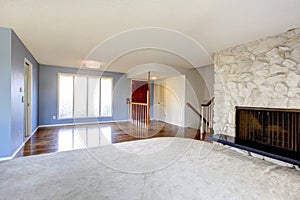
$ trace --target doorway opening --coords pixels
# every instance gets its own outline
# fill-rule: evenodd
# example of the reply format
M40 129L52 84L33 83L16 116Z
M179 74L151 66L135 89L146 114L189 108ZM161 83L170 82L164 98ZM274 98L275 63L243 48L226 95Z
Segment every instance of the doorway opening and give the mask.
M147 104L147 100L148 82L146 81L132 80L132 89L131 98L132 102L139 103L132 106L132 117L131 115L132 120L138 120L143 122L144 123L145 123L147 111L147 106L146 106L142 104Z
M29 137L32 133L32 65L25 57L24 62L24 95L23 99L24 107L24 136L25 138Z

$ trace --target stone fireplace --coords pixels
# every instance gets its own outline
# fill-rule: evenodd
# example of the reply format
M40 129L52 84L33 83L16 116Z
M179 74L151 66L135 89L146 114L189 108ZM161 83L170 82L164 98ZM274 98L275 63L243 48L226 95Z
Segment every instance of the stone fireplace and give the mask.
M226 49L219 52L214 55L215 73L215 77L214 94L215 98L214 117L214 133L236 137L236 107L250 107L288 109L300 109L300 28L293 29L281 34L264 38L251 42Z

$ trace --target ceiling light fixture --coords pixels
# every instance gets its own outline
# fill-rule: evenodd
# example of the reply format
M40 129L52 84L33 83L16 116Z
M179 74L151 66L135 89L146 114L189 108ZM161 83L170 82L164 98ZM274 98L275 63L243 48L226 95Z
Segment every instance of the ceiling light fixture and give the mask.
M154 80L158 79L158 77L154 76L153 76L149 79Z
M95 69L99 69L100 67L100 65L101 63L97 61L89 60L84 62L86 63L85 64L86 68Z

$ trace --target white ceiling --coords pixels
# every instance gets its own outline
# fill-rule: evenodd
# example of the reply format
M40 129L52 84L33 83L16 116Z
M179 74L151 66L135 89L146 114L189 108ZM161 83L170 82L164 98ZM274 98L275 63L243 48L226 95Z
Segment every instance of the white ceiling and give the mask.
M191 68L194 63L189 61L198 59L196 66L211 64L212 60L207 58L206 50L209 55L222 49L242 43L283 32L296 27L300 27L300 0L182 0L47 0L0 0L0 26L12 28L32 53L39 63L50 65L72 67L79 67L84 59L91 58L92 52L102 44L126 31L139 30L143 27L158 27L171 33L176 33L189 39L204 48L205 52L195 51L190 44L173 41L168 41L164 38L158 42L162 43L166 42L170 45L176 44L179 49L178 52L167 49L155 48L151 49L146 44L146 49L134 49L130 45L136 41L136 36L129 37L125 40L116 40L110 43L109 52L118 52L114 59L106 60L102 56L93 58L107 64L111 64L110 71L128 72L133 67L147 63L157 63L174 67ZM144 42L153 37L140 35Z

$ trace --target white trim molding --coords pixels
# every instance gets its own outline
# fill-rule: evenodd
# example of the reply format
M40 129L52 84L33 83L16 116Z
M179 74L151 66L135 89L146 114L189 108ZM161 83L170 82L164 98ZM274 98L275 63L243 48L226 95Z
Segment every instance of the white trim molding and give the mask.
M67 126L82 125L98 124L109 123L127 122L129 122L129 120L115 120L113 121L104 121L90 122L74 123L58 124L41 125L38 127L42 128L47 127L54 127Z
M31 135L26 138L20 146L12 155L13 156L5 157L0 158L0 162L3 161L5 161L13 159L17 154L23 147L26 143L37 131L40 127L41 126L37 126L35 130L33 131Z

